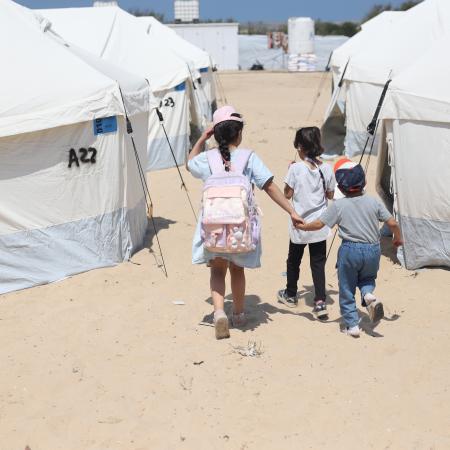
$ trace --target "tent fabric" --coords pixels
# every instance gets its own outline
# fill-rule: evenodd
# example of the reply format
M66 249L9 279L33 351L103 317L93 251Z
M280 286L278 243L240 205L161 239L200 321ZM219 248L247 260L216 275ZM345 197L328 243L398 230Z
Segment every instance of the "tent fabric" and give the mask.
M146 33L157 41L163 40L178 56L184 59L187 58L192 64L192 69L200 70L211 66L210 57L208 53L192 44L181 37L175 31L163 24L153 17L148 16L146 17L138 17L137 19L142 25Z
M434 44L447 32L450 21L450 3L446 0L426 0L400 15L391 25L375 35L377 27L376 23L371 25L367 30L366 36L374 36L371 40L365 38L364 48L352 54L344 79L347 94L345 112L346 116L345 120L347 136L345 142L345 152L349 157L362 153L365 140L365 130L374 113L384 85L389 79L399 74L432 48Z
M204 91L209 102L211 106L211 113L214 113L217 108L217 98L215 86L213 67L208 67L200 70L201 74L201 81Z
M69 51L63 45L47 37L46 29L33 12L8 0L0 0L0 53L4 61L10 62L2 65L2 82L0 86L0 136L5 136L40 130L98 118L123 114L123 106L117 82L103 74ZM148 110L149 90L144 79L135 76L122 74L121 81L128 80L126 84L127 98L133 97L133 113Z
M215 99L214 91L211 89L209 78L203 75L211 65L209 54L184 39L171 29L154 18L149 16L147 17L138 17L137 19L142 25L149 38L158 43L168 47L172 51L179 57L184 60L189 67L190 77L191 82L188 90L191 106L190 111L191 123L196 127L202 131L205 127L205 122L212 121L212 105ZM197 80L205 81L206 86Z
M189 123L187 119L188 115L189 106L186 83L182 83L179 87L159 92L158 94L160 98L159 108L164 120L164 126L168 136L168 141L166 138L161 124L155 110L150 113L150 120L148 154L147 170L150 171L167 169L175 166L174 155L177 165L183 165L186 160L187 153L189 146ZM165 119L170 116L170 120ZM173 156L170 145L174 153Z
M0 45L2 54L9 58L2 71L0 122L0 189L3 194L0 199L0 293L50 282L87 270L119 263L143 246L147 224L144 194L140 181L134 150L126 130L124 105L129 108L139 158L145 163L148 131L149 87L145 79L118 69L66 43L53 33L47 22L29 10L6 0L0 0L2 13L0 17Z
M448 32L441 37L429 51L392 80L383 110L382 117L392 119L405 119L434 122L449 122L450 91L449 81L450 77L450 66L447 59L443 57L448 51L450 44L450 26Z
M345 105L341 99L344 95L342 89L337 86L333 93L332 98L326 112L323 124L321 129L322 143L325 150L324 155L326 157L330 157L341 154L344 147L345 137Z
M391 207L399 219L405 241L404 252L404 263L409 270L425 266L450 266L450 201L448 183L450 176L450 156L449 152L450 132L450 90L448 82L450 78L450 63L441 55L446 54L450 45L450 33L442 35L429 51L393 79L390 85L382 113L382 136L377 171L377 189L387 205Z
M139 205L133 209L122 208L113 212L97 216L42 229L21 231L16 233L0 236L0 294L57 281L82 272L99 268L113 266L129 258L143 246L143 236L145 236L147 219L144 205Z
M361 31L347 41L339 47L333 51L332 57L330 62L330 66L332 70L333 80L336 86L345 65L351 57L359 52L367 51L379 38L393 27L399 19L403 16L404 12L400 11L385 11L361 25Z
M0 200L0 293L29 287L58 280L77 273L96 268L114 265L130 258L132 254L143 246L147 225L147 219L142 188L139 183L137 166L124 118L119 116L117 132L94 136L92 122L88 122L1 138L0 143L0 190L5 193ZM148 115L142 114L132 118L136 141L141 158L145 157ZM74 148L80 157L80 148L96 148L95 164L90 162L68 165L70 150Z
M364 51L359 52L352 57L345 78L345 80L384 85L389 77L396 76L401 71L416 61L418 57L426 54L435 42L439 40L448 30L450 21L450 2L446 0L426 0L402 14L401 19L395 22L393 27L378 36L377 40Z
M176 154L180 157L187 154L189 138L189 101L180 97L188 95L187 89L177 90L177 86L183 86L190 77L189 65L174 52L161 40L151 39L146 33L142 24L137 18L117 7L105 7L101 8L87 7L85 8L73 8L41 10L41 14L51 22L53 30L70 42L122 68L146 78L149 82L158 104L162 106L168 136ZM163 132L155 114L150 114L147 170L156 170L174 167L174 162ZM186 159L181 159L180 163L184 163ZM175 96L178 100L172 103ZM158 150L164 153L158 155ZM168 101L171 105L166 107Z
M348 157L352 157L362 153L366 144L368 136L367 128L373 117L381 96L382 91L382 87L369 83L346 83L345 113L346 131L344 144L345 152ZM368 143L372 148L372 154L376 154L378 148L379 132L369 139ZM367 152L370 149L366 148Z
M130 72L144 76L149 80L151 88L155 92L175 87L189 78L189 71L184 61L166 47L161 48L154 40L148 38L143 28L134 16L117 7L105 7L101 8L89 7L81 8L65 8L40 10L41 14L49 20L54 31L61 35L66 40L104 59L109 61Z
M360 53L370 53L371 49L380 37L392 29L404 16L404 12L394 11L385 11L362 25L362 30L334 51L330 63L335 89L324 119L322 130L322 134L324 142L325 154L332 155L339 155L345 153L348 157L352 157L362 152L368 136L366 129L372 118L381 93L379 86L367 85L356 85L346 82L346 76L354 57ZM348 62L348 65L341 88L338 85ZM376 136L373 147L376 154L378 146L378 136ZM366 108L366 102L376 106L372 108Z
M448 194L448 180L450 176L450 168L448 150L448 143L450 139L450 123L422 122L406 120L383 120L383 134L386 138L382 144L384 151L380 152L377 175L377 189L387 204L394 212L400 224L405 243L403 249L405 267L411 270L426 266L450 266L450 200ZM424 163L424 149L430 149L433 155L426 159L431 163ZM388 169L389 184L382 180L386 165ZM389 185L389 192L385 189Z

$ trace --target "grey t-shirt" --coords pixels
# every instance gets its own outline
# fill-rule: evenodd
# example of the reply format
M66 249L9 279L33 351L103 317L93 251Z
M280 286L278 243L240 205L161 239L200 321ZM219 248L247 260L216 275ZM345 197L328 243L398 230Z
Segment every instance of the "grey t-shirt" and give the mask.
M347 197L337 200L331 204L321 216L319 220L330 228L337 224L339 225L339 236L344 240L361 243L378 243L380 239L379 222L384 222L393 216L379 200L366 194L355 197Z

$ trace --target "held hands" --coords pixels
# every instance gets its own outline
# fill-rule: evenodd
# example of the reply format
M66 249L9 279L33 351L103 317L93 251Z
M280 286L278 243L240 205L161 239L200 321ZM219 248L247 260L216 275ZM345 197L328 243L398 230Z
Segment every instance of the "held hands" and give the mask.
M401 246L403 246L404 243L402 239L394 239L393 242L393 246L397 248Z
M295 228L300 228L302 226L304 226L305 222L303 218L301 218L295 211L291 213L291 217L293 224Z

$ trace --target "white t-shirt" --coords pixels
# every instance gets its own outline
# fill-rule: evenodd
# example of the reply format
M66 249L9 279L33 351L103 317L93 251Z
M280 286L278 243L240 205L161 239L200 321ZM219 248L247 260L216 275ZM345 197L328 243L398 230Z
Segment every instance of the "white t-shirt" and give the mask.
M301 161L291 165L285 179L285 183L294 190L292 201L296 211L306 222L310 222L319 219L326 208L328 203L324 189L323 181L318 168L313 169L306 163ZM311 232L298 230L293 226L292 221L289 221L289 234L292 242L298 244L306 244L318 242L326 240L330 234L330 228L325 227L320 230ZM325 187L327 192L334 191L336 183L332 168L328 163L322 163L319 167L325 180Z

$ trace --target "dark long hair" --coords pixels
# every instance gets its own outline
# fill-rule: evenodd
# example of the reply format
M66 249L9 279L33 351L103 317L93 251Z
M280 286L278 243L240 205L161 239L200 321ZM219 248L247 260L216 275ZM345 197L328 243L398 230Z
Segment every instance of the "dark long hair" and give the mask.
M228 120L218 123L214 128L214 136L225 165L225 170L229 172L230 168L229 165L231 157L229 146L237 141L239 134L243 128L243 123L233 120ZM236 116L241 117L237 115L237 113Z
M299 146L306 154L306 156L314 160L318 158L324 151L321 142L321 135L320 131L318 127L305 127L299 129L296 134L294 142L295 149L299 149Z

